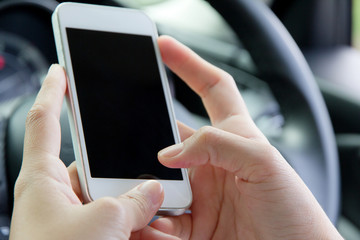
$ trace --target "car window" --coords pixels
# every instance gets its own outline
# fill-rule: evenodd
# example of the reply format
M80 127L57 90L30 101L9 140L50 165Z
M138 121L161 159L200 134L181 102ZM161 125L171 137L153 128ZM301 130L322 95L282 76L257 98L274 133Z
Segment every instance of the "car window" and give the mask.
M165 27L174 31L189 34L197 34L229 42L234 42L236 37L232 30L218 13L212 8L208 2L200 0L134 0L136 1L128 0L117 0L128 6L138 8L146 12L158 25L160 34L161 32L161 27Z

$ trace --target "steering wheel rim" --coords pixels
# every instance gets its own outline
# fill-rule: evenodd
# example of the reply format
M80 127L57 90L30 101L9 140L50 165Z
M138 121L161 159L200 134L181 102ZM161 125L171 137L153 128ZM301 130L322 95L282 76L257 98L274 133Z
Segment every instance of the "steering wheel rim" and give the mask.
M270 138L271 143L278 148L306 183L322 206L332 222L336 223L339 211L340 181L338 160L335 139L328 113L321 95L313 76L301 52L292 38L283 25L265 4L256 0L207 0L211 5L220 13L233 29L245 47L249 52L258 69L258 77L268 82L285 118L285 124L282 136L277 139ZM19 169L22 155L17 152L22 147L24 127L20 127L35 97L30 97L14 111L8 123L7 136L7 163L14 166L14 170L10 177L10 183L14 183ZM61 122L63 139L60 157L68 163L74 160L72 150L71 140L64 110L63 109ZM291 133L293 129L301 131L302 142L295 143L291 142ZM299 102L303 103L299 107Z
M250 54L259 71L258 77L268 83L275 97L280 105L281 111L285 118L285 130L280 139L270 139L272 144L277 147L302 178L315 196L332 222L336 223L338 218L340 201L340 178L338 156L335 138L329 115L323 99L310 69L302 53L289 33L280 21L265 4L257 0L208 0L215 10L219 12L232 28ZM291 136L290 131L297 127L302 131L301 135L304 139L299 142L300 146L291 146Z

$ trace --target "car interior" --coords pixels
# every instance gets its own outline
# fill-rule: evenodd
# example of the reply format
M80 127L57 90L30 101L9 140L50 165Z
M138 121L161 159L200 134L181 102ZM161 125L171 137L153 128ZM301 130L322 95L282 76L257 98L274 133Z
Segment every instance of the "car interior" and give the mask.
M125 0L83 0L78 2L142 9L156 24L160 35L170 35L182 42L208 61L230 73L234 78L255 123L302 178L345 239L360 239L360 114L360 43L360 0L335 0L331 1L311 0ZM51 15L58 4L66 1L44 0L0 0L0 239L8 239L13 200L13 188L21 166L26 115L32 104L50 65L58 62L51 24ZM176 118L196 129L209 124L208 117L200 99L171 71L167 70L173 96ZM60 158L68 165L75 160L74 156L65 105L61 113L62 138Z

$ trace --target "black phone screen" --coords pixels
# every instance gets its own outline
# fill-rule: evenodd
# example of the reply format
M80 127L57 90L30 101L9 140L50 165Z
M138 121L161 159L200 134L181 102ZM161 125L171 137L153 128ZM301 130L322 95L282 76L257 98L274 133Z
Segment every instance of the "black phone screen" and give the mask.
M157 154L159 150L175 143L157 63L152 38L148 36L68 28L66 28L81 118L83 127L91 177L96 178L123 178L134 179L138 178L149 179L183 180L181 169L169 169L160 164L157 159Z

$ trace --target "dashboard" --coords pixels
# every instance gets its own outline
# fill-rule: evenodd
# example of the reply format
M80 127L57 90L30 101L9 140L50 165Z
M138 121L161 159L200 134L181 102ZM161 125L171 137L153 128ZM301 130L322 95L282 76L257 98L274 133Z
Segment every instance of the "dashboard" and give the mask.
M56 62L56 54L54 50L54 44L52 38L51 26L49 20L49 12L57 3L49 4L50 3L38 5L33 1L28 1L24 4L13 2L12 4L0 1L0 79L0 102L8 101L17 97L27 95L32 93L38 89L40 85L40 81L46 73L51 62Z

